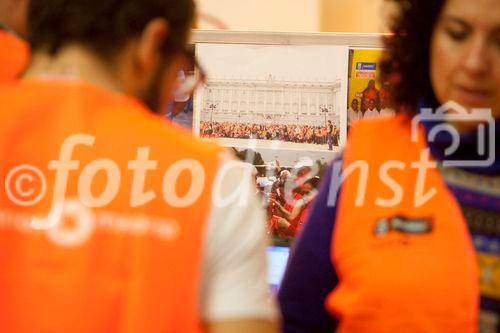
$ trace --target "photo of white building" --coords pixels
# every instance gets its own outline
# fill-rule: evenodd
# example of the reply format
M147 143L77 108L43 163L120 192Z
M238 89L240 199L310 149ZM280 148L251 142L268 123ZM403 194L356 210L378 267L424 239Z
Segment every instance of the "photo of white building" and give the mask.
M244 81L240 80L210 80L203 90L201 109L201 121L207 121L270 124L277 123L290 125L295 124L302 124L316 126L326 126L327 120L331 120L336 126L340 126L340 114L335 111L336 101L340 99L341 80L334 82L302 82L278 81L270 75L267 80Z
M328 47L221 45L197 45L197 53L208 73L208 79L197 92L195 111L197 118L195 129L200 136L218 138L226 146L247 146L249 139L258 140L257 146L263 148L276 147L276 141L280 141L280 147L287 149L338 150L344 139L345 118L342 111L346 106L347 49L340 47ZM252 65L243 66L237 61L240 56L244 62L253 57ZM277 57L285 60L276 62Z

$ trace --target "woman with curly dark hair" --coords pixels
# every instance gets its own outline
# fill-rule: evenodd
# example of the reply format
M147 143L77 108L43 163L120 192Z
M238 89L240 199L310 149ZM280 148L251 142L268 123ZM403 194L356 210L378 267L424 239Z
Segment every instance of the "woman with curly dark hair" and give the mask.
M500 93L500 0L391 0L398 10L391 20L393 35L385 40L386 54L382 62L383 81L391 81L393 101L398 111L397 116L359 121L351 128L346 148L323 179L323 185L306 225L293 249L279 296L286 332L341 332L378 333L457 332L499 332L500 311L500 163L494 148L499 145Z

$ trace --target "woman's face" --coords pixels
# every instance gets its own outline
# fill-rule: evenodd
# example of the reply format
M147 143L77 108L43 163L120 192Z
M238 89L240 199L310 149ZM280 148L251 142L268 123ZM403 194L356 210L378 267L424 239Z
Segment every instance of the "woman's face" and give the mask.
M441 104L451 100L457 102L467 108L491 108L495 117L500 119L500 0L447 0L441 15L434 31L431 43L431 80L435 95Z

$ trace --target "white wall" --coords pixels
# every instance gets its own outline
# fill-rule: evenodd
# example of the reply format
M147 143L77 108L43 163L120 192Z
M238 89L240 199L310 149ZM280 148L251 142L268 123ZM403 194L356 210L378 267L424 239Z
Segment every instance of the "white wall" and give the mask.
M321 25L321 0L197 0L198 8L203 15L198 24L198 28L203 29L214 29L217 25L202 17L206 15L214 17L223 23L231 30L276 31L320 31Z

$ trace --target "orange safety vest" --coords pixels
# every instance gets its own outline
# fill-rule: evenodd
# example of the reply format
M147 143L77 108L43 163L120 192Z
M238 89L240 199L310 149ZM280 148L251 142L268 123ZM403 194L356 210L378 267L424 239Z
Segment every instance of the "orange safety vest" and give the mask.
M352 127L347 147L344 154L344 169L356 161L367 161L369 166L367 188L364 205L356 207L359 171L353 172L343 184L339 198L337 219L333 237L332 260L339 277L339 284L327 299L327 309L339 319L338 333L477 333L479 298L479 278L473 246L460 207L436 169L429 169L425 185L425 192L435 187L437 194L420 208L414 204L414 190L416 186L417 170L410 168L411 162L420 160L421 151L427 147L423 129L420 128L418 143L411 142L411 125L408 117L402 115L392 118L383 118L360 122ZM404 190L402 202L389 209L376 205L376 198L389 199L395 194L379 177L379 169L386 161L402 161L406 166L405 170L393 169L388 173ZM415 227L421 231L413 233Z
M12 33L0 29L0 84L4 84L10 82L19 76L28 64L29 56L29 47L27 43L13 35Z
M161 117L153 114L132 98L108 92L90 84L79 81L28 79L0 89L0 151L2 164L0 179L6 179L6 173L20 165L28 164L39 168L46 176L47 194L39 203L29 207L22 207L14 203L2 186L0 193L0 328L1 333L110 333L135 333L139 332L158 333L201 332L198 298L205 227L211 205L211 188L219 162L219 149L216 145L196 141L183 131L167 125ZM69 171L63 217L55 227L48 230L35 230L28 225L34 216L43 217L50 211L56 172L48 169L49 160L58 160L62 143L73 134L86 134L96 137L93 147L82 145L74 147L71 159L79 162L78 170ZM109 159L117 164L121 175L117 197L104 207L92 208L77 201L79 188L89 183L78 184L83 171L98 159ZM201 194L195 202L185 207L163 200L163 187L174 185L177 196L182 199L199 176L183 171L178 178L163 183L164 175L176 162L187 159L197 160L205 170L205 182ZM157 198L148 203L132 209L130 204L133 179L128 163L136 158L140 147L150 147L150 160L158 161L156 170L148 171L143 192L155 191ZM90 186L95 197L106 191L107 177L103 171L96 174ZM42 182L24 178L20 184L26 194L32 188L38 193ZM16 183L10 182L8 189L12 191Z

